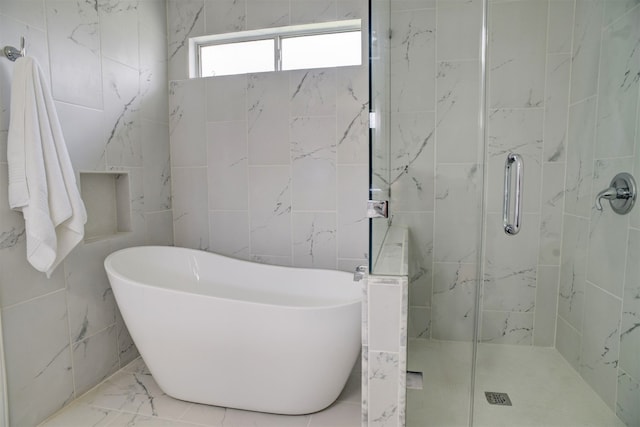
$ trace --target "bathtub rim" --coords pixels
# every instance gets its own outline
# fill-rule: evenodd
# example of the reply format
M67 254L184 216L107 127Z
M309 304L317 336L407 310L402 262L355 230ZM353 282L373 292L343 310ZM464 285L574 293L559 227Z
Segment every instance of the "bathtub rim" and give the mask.
M348 275L350 273L338 270L286 266L266 264L235 258L229 256L203 250L173 246L152 245L144 246L140 245L119 249L112 252L106 257L103 263L104 268L108 276L112 276L122 282L159 291L174 293L180 295L193 295L198 297L207 298L241 304L247 304L291 310L315 310L336 309L353 305L362 304L363 298L361 292L357 298L345 298L345 301L337 304L326 304L305 306L303 305L291 305L254 301L238 298L226 297L194 292L186 290L164 287L146 283L128 277L115 269L112 264L113 259L119 254L125 252L150 248L154 248L173 249L181 251L200 253L204 255L213 255L245 264L252 264L277 269L291 269L308 271L310 273L315 271L344 273ZM112 288L111 279L109 277Z

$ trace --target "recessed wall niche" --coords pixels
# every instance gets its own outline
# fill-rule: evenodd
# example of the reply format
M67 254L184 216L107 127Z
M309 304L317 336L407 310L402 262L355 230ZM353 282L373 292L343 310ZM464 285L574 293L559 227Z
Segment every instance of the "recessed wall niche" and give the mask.
M132 231L131 222L131 209L129 183L129 176L127 172L118 171L116 172L80 172L80 181L81 195L87 211L87 222L85 226L85 243L90 242Z

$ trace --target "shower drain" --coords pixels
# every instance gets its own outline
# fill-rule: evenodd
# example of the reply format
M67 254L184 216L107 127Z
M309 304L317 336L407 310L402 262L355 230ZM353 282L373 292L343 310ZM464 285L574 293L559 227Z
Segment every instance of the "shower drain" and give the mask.
M485 392L485 395L488 402L493 405L497 405L512 406L511 401L507 393L495 392Z

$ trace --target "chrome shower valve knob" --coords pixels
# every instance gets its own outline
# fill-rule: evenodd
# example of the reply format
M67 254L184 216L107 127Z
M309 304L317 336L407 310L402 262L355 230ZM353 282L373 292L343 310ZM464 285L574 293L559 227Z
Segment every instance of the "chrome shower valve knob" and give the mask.
M623 172L616 175L612 180L610 184L610 187L602 191L597 195L595 205L596 209L600 211L604 211L601 199L608 199L614 212L623 215L628 213L633 207L637 197L636 182L631 174Z

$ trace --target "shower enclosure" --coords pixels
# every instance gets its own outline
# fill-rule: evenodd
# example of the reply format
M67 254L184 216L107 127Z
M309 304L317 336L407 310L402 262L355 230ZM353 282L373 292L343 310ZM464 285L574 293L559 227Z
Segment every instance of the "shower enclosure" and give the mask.
M371 270L390 222L407 226L410 234L408 338L408 370L422 375L422 383L407 389L407 426L640 425L640 207L620 215L605 201L599 211L595 200L620 171L640 177L640 0L370 0L371 163L370 199L389 201L389 219L371 219ZM626 197L614 190L609 197Z

